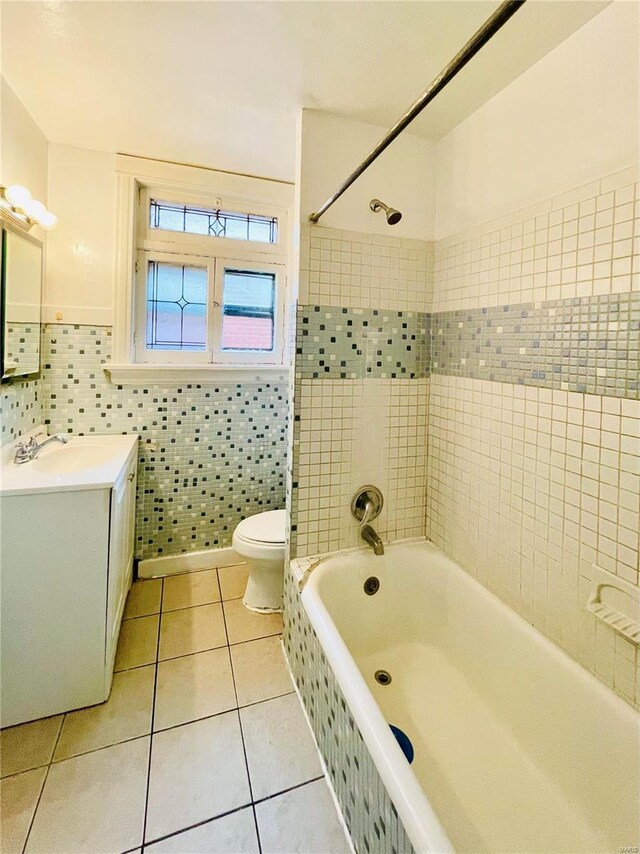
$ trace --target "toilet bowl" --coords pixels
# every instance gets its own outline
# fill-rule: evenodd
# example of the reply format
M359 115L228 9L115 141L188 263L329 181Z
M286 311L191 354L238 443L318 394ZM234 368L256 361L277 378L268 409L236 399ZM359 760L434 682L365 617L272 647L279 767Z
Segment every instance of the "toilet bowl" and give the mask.
M249 576L243 600L245 606L251 610L266 613L278 612L282 610L284 567L286 510L277 510L264 512L250 517L239 523L234 532L232 542L233 549L240 555L247 558L249 569Z

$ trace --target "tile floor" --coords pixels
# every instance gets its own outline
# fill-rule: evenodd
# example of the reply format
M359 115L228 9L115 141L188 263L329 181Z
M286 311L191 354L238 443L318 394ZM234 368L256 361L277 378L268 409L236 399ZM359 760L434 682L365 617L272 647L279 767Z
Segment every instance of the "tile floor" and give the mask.
M236 566L135 583L128 599L119 642L111 697L105 704L9 728L0 732L0 849L3 854L141 854L248 854L278 852L306 854L343 854L350 850L322 772L314 742L288 674L281 646L281 616L251 614L241 603L247 567Z

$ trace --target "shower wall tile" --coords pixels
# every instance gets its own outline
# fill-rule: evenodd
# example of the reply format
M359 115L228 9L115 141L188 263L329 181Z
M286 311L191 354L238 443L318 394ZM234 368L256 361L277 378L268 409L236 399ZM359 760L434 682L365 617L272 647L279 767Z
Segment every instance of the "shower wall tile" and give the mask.
M638 168L634 167L542 202L528 209L514 212L461 234L453 235L436 243L432 311L446 311L504 304L535 302L640 291L640 185L638 181Z
M383 783L305 611L291 570L287 569L285 575L284 613L285 619L284 645L293 676L299 691L355 849L358 854L413 854L413 848L396 810Z
M231 545L232 530L245 516L284 506L284 491L288 398L286 384L242 383L159 385L138 388L115 386L106 379L102 366L111 353L111 328L52 324L45 327L43 339L43 391L44 419L50 432L68 432L76 434L137 433L140 437L136 514L136 557L144 558Z
M12 322L6 324L5 331L4 344L5 364L13 363L25 373L37 373L39 368L39 362L41 331L41 326L39 322Z
M630 703L640 707L639 659L637 649L586 611L593 562L637 586L640 572L638 537L640 526L640 401L590 395L433 374L429 381L428 448L426 534L435 544Z
M640 292L533 303L489 307L434 313L431 319L432 341L431 372L604 395L640 398Z
M301 305L337 305L349 308L423 312L429 310L433 279L433 242L339 230L306 223L301 226L299 301Z
M341 306L323 306L299 306L297 319L296 374L302 378L326 379L387 378L420 378L428 375L429 361L429 317L424 313L370 309L351 309Z
M370 483L381 489L386 503L375 524L376 531L387 541L423 535L425 501L428 379L401 380L397 379L319 380L304 380L298 386L295 407L297 446L294 482L295 503L292 507L292 554L306 555L359 546L359 525L350 512L351 498L358 487Z

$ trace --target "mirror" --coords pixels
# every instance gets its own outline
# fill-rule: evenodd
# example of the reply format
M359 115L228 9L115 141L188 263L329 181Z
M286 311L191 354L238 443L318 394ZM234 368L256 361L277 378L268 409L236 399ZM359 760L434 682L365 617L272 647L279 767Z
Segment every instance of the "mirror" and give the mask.
M40 333L43 249L40 241L5 224L2 227L1 263L0 277L2 314L0 328L1 380L6 380L38 373L40 369Z

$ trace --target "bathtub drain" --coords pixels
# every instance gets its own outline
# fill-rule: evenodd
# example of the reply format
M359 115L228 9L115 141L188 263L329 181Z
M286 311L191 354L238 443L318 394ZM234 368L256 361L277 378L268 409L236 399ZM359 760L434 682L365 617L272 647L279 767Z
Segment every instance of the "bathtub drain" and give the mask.
M364 592L370 596L375 594L379 590L380 584L378 577L370 576L364 583Z
M378 683L385 686L390 684L392 680L391 675L385 670L377 670L374 675L374 677Z

